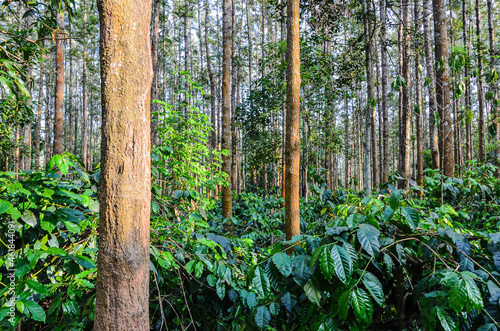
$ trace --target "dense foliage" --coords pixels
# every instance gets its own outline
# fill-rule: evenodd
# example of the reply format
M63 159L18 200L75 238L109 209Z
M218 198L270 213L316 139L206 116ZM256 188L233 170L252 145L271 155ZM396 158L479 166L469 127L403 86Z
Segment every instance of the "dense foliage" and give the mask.
M388 183L371 197L341 189L335 192L314 187L315 194L301 205L302 234L291 242L284 242L283 199L268 194L243 193L235 197L234 216L229 219L221 220L219 205L208 206L195 190L178 190L165 196L156 192L152 217L150 318L155 329L186 330L242 329L305 330L364 329L383 330L404 327L411 330L495 330L500 320L500 233L498 229L498 204L500 197L500 182L492 176L493 166L470 164L461 178L445 178L435 171L428 171L424 188L412 184L408 190L398 190ZM45 171L1 174L0 207L2 234L1 261L3 266L15 270L15 287L11 289L7 272L2 279L0 322L5 330L11 326L9 301L13 295L18 297L12 326L21 323L24 330L36 330L48 327L53 330L88 330L92 328L95 293L98 209L97 198L99 170L90 174L82 170L78 160L70 155L54 156ZM10 227L15 230L15 250L9 250ZM295 247L291 255L285 254L288 245ZM424 190L423 198L418 198L416 192Z

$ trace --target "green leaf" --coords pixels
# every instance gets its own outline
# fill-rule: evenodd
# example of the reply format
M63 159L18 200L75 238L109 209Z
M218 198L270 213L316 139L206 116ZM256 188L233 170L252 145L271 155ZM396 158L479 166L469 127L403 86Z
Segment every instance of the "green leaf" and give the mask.
M463 279L459 279L451 284L450 283L449 300L449 305L457 314L461 312L468 300L468 296L467 287Z
M309 300L314 304L315 304L320 307L321 293L321 291L317 288L312 280L311 280L306 283L304 287L304 291Z
M385 298L382 286L378 278L371 273L367 271L366 271L363 276L363 283L365 287L370 294L378 305L382 308L385 302Z
M391 195L389 199L389 204L392 210L395 211L398 209L403 198L402 191L403 190L395 190Z
M346 290L348 291L343 292L340 297L339 300L339 312L341 319L345 320L347 317L349 310L349 309L351 302L351 290Z
M335 262L332 254L328 248L327 246L323 246L320 250L320 254L319 259L320 263L320 269L324 277L329 281L332 279L334 273L335 267Z
M37 223L37 220L33 212L29 210L27 210L22 214L21 218L24 222L32 227L35 227Z
M252 309L258 304L257 298L254 292L249 292L246 298L246 302L249 308Z
M437 306L436 309L436 314L439 320L441 325L445 331L453 331L458 330L453 318L450 316L448 312L439 306Z
M290 257L285 253L281 252L273 255L272 260L274 264L281 273L286 277L288 277L292 272L292 266Z
M403 215L412 229L415 229L419 224L419 215L418 211L413 208L409 207L403 207L401 210L402 215Z
M11 203L8 201L0 199L0 215L6 213L9 209L13 207Z
M265 271L259 266L255 270L254 276L252 280L253 289L256 291L259 297L265 297L269 294L270 290L270 284L269 279Z
M64 157L60 156L59 158L56 158L55 162L57 166L61 172L61 173L66 174L67 174L69 167L69 165L67 161Z
M216 284L216 291L218 296L221 300L224 299L226 293L225 282L224 284L223 280L219 279Z
M292 258L293 275L294 281L298 284L302 286L311 278L311 268L309 267L310 261L310 256L306 255L299 255Z
M469 272L462 272L462 277L464 281L466 287L468 300L467 305L467 312L469 312L473 309L477 308L479 313L483 307L483 302L480 291L477 286L474 280L469 274Z
M357 237L359 242L363 248L370 256L375 257L379 254L380 244L377 238L380 236L380 232L374 226L367 224L360 224L357 233Z
M215 275L213 274L209 274L206 279L207 279L207 284L208 282L209 286L214 287L216 283L217 279Z
M65 226L70 232L75 233L80 233L80 226L78 224L68 221L64 221Z
M334 261L335 271L338 278L345 284L349 281L353 268L353 264L349 254L343 247L335 245L331 250L331 255Z
M46 316L45 312L41 306L34 302L30 301L25 301L27 302L24 302L25 305L24 309L30 313L32 319L38 321L45 322L46 318Z
M255 321L258 327L261 328L266 328L269 324L271 317L271 315L267 307L263 306L261 306L256 309L255 316Z
M287 311L291 313L292 310L296 303L296 297L288 292L287 292L282 296L281 301L287 310Z
M46 295L48 292L46 287L45 289L45 286L33 280L26 280L26 285L33 290L42 295Z
M365 325L371 324L373 312L373 306L370 299L368 295L362 288L357 288L351 292L351 302L353 309L355 315L357 319Z

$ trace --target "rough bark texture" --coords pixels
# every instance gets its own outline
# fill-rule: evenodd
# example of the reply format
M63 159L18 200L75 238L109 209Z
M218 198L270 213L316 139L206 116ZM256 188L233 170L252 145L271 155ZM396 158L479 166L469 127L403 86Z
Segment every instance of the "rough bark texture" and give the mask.
M64 92L64 53L65 55L64 46L64 12L62 11L57 14L57 18L59 30L56 41L56 80L55 103L54 126L54 135L53 154L62 154L63 150L63 114Z
M402 106L400 116L400 151L401 157L399 161L399 173L404 179L408 179L410 175L411 137L411 114L410 101L411 97L410 92L411 81L410 72L410 23L409 0L401 0L402 18L401 16L403 28L402 31L402 76L406 83L402 88ZM400 187L406 186L408 182L404 180L400 182Z
M153 0L153 21L151 39L151 51L153 70L154 77L153 78L153 82L151 88L151 101L158 99L159 68L158 55L159 28L159 20L160 4L160 0ZM156 133L158 122L156 118L153 118L151 126L151 145L158 145L158 134ZM160 104L155 103L151 105L151 112L160 112Z
M103 110L101 161L99 245L97 282L96 289L95 330L149 330L149 265L150 169L150 90L153 77L149 38L151 10L151 0L100 0L98 4L100 16L100 39L102 104Z
M205 33L205 41L207 64L207 69L209 77L210 85L210 101L211 119L213 130L211 134L211 142L210 146L211 150L217 150L216 135L217 130L216 121L215 95L215 86L214 79L211 62L209 43L209 32L208 28L210 23L209 20L209 15L210 11L209 6L209 0L206 0L205 15L205 27L204 25Z
M484 92L483 69L483 65L481 45L481 29L480 22L481 18L480 9L480 4L479 0L476 0L475 8L476 12L476 28L477 46L476 50L478 71L478 75L477 79L478 83L478 110L479 114L478 125L478 160L481 164L485 162L485 132L484 125L485 127L484 108Z
M300 160L300 87L301 83L300 72L300 55L299 32L299 0L287 0L287 98L286 127L285 174L286 181L285 186L285 217L286 239L291 240L293 236L300 234L299 186Z
M435 88L436 83L435 82L434 63L431 48L432 50L430 27L431 13L429 0L423 0L423 12L424 44L425 58L426 72L429 83L428 84L428 109L430 146L433 169L440 169L440 160L438 142L438 131L435 124L434 115L437 110Z
M442 153L441 157L443 174L453 178L454 172L453 130L452 129L450 102L449 69L448 60L447 30L445 0L433 0L435 48L435 60L439 63L436 75L436 96L438 108L442 125L441 124L442 131L440 144L442 145Z
M231 0L223 0L223 54L222 77L222 121L221 144L221 148L228 151L230 154L222 156L222 171L228 175L228 187L222 187L222 217L225 218L232 215L232 198L231 175L231 130L231 43L232 45L231 36L231 16L232 11L231 6Z
M82 83L82 106L83 110L82 121L82 138L81 142L82 146L81 151L81 156L83 164L88 168L87 155L87 141L88 139L87 134L88 130L87 125L88 125L87 120L88 116L87 105L88 100L87 85L87 66L86 62L88 54L88 50L87 42L83 43ZM84 32L86 35L87 23L88 0L84 0L84 18L83 20Z
M497 167L495 174L495 178L500 178L500 124L499 109L498 105L496 101L498 97L498 89L497 82L492 82L490 85L490 89L493 93L493 98L491 112L495 119L496 134L495 141L495 163ZM487 0L488 14L488 27L489 43L490 63L490 67L496 66L498 60L494 56L496 55L495 44L495 33L493 17L493 0Z

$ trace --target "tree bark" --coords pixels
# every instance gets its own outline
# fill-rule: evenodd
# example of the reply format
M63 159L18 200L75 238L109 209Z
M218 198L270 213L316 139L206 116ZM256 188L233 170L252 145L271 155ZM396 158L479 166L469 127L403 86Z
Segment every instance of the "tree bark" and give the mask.
M232 210L231 159L231 101L231 49L232 44L231 37L232 33L231 24L231 0L223 0L223 55L222 78L222 116L221 149L227 150L228 154L222 156L222 172L227 173L228 187L222 187L222 215L223 219L232 216Z
M425 62L427 78L428 98L428 109L430 146L433 169L440 169L440 159L438 143L438 131L436 125L435 116L434 116L437 110L436 101L436 90L435 88L436 84L435 80L434 63L432 52L431 35L430 28L431 12L429 0L423 0L423 17L424 39Z
M149 236L151 163L150 156L150 92L153 75L152 68L150 36L151 0L133 0L124 2L119 0L99 0L98 5L100 17L100 27L101 81L103 116L101 154L100 209L98 271L96 289L95 330L149 330Z
M64 23L65 15L63 10L57 13L58 28L59 30L56 38L56 82L55 103L54 126L54 134L53 155L62 154L63 150L63 117L64 95L64 53L65 55L64 46Z
M386 15L387 11L386 6L386 0L380 0L380 13L381 27L380 31L381 51L381 72L382 80L381 78L382 100L382 120L383 124L382 129L383 143L382 150L383 158L382 156L383 161L381 181L384 183L388 181L389 165L389 142L388 119L388 77L387 73L388 69L387 58L386 33Z
M299 0L287 0L287 100L286 123L285 178L286 178L285 189L285 221L286 239L290 240L296 235L300 234L299 184L300 160L300 87L301 83L300 70L300 54L299 31ZM287 250L290 253L294 250Z
M37 112L37 123L36 128L35 147L36 150L35 155L35 169L38 170L40 169L40 150L41 130L42 109L43 110L42 104L43 100L44 76L44 65L45 63L43 54L40 63L39 89L38 99ZM44 41L42 41L41 46L43 49L44 45Z
M478 128L478 159L479 163L484 163L486 150L485 149L485 134L484 101L484 92L483 69L483 57L481 47L481 31L480 22L481 18L480 11L480 4L479 0L476 0L475 6L476 14L476 28L477 46L476 51L478 70L478 75L477 79L478 85L478 111L479 115Z
M500 178L500 120L498 102L498 89L497 82L493 81L490 85L490 89L493 93L493 99L491 102L491 112L494 117L495 121L496 132L495 143L495 164L497 167L495 173L495 178ZM495 44L495 34L493 16L493 5L492 0L487 0L488 14L489 47L490 59L490 67L492 68L496 65L498 60L494 56L496 55Z
M370 196L372 187L371 171L372 164L371 153L374 152L371 147L372 135L371 133L374 128L372 126L372 122L373 113L375 109L372 104L373 100L375 100L374 95L373 72L373 66L371 44L371 24L368 15L368 6L366 0L361 0L363 15L364 38L365 48L365 57L367 88L367 99L366 112L364 118L364 149L363 172L365 194Z
M400 149L401 157L399 161L399 174L405 179L400 182L400 187L405 187L408 183L406 179L410 178L411 134L411 114L410 101L411 97L410 92L411 80L410 71L410 21L409 0L401 0L402 18L402 62L402 78L404 79L405 83L402 89L402 105L400 117L400 131L401 129Z
M88 49L87 42L83 43L82 84L82 106L83 110L82 121L82 133L81 146L82 144L81 152L81 156L84 166L88 169L87 155L88 133L87 122L88 118L87 101L88 103L87 82L87 65ZM83 25L84 35L88 34L87 33L87 24L88 0L84 0Z
M472 128L472 116L469 116L469 113L472 113L472 109L470 81L469 66L467 64L464 69L465 91L465 96L464 100L465 106L465 112L466 116L465 121L466 140L465 153L465 160L471 160L473 155ZM467 33L467 29L468 23L466 15L466 0L462 0L462 24L463 40L464 48L468 58L469 56L469 45Z
M153 71L154 76L151 88L151 101L158 99L159 69L158 52L159 30L159 22L160 4L160 0L153 0L152 15L153 21L151 39L151 55L152 59ZM153 146L158 144L158 135L156 131L158 126L158 121L156 117L153 116L151 124L151 145ZM160 104L154 103L151 106L151 112L160 112Z
M423 183L423 127L422 118L423 120L422 111L422 88L421 83L420 60L420 51L421 49L418 36L420 30L419 27L419 8L418 4L419 0L415 0L414 5L415 48L415 79L416 101L416 110L415 115L416 119L416 132L417 154L416 170L417 178L417 184L422 187ZM418 195L421 197L423 193L422 191L418 191Z
M453 130L452 129L450 102L449 69L448 60L447 29L445 2L444 0L433 0L434 27L435 45L435 58L438 65L438 69L436 75L436 92L438 111L440 115L442 132L440 144L442 145L442 151L441 160L443 175L453 178L454 172Z

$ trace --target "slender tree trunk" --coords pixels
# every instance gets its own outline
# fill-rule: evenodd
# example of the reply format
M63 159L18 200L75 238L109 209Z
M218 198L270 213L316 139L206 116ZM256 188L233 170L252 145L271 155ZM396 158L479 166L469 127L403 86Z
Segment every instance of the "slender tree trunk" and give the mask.
M296 235L300 234L299 184L300 160L300 87L301 83L300 70L300 54L299 31L299 0L287 0L287 101L286 124L285 177L286 177L285 190L285 221L286 239L290 240ZM294 250L287 250L290 254Z
M478 71L478 75L477 79L478 83L478 111L479 115L478 130L478 159L479 163L484 163L486 150L485 149L485 134L484 97L484 92L483 69L483 57L481 47L481 30L480 23L481 19L480 10L480 4L479 0L476 0L476 6L475 4L476 14L476 29L477 45L476 50Z
M22 156L21 165L23 170L27 170L31 169L31 147L32 143L31 130L31 124L29 123L23 127L23 147L26 149ZM28 76L28 91L30 96L28 100L28 107L32 107L32 90L31 86L32 72L31 66L27 68Z
M64 95L64 36L65 38L64 32L65 16L64 11L60 11L57 15L58 26L60 31L57 33L56 46L56 84L55 103L54 126L54 137L53 154L62 154L63 150L63 117Z
M350 165L350 156L349 156L351 149L350 145L351 137L349 134L349 107L348 100L346 95L344 95L344 99L345 117L344 121L345 137L345 166L344 164L345 170L344 168L345 174L345 188L349 188L349 181L350 175L349 171Z
M465 156L465 160L471 160L472 158L473 143L472 140L472 116L469 116L469 113L472 114L470 80L469 67L467 64L464 69L465 91L465 96L464 100L465 104L465 123L466 139ZM466 15L466 0L462 0L462 22L463 40L464 48L466 52L468 58L469 56L469 44L468 40L467 31L468 23Z
M425 63L426 67L428 95L429 136L432 164L434 169L440 169L440 159L438 143L438 130L436 126L435 115L437 110L436 101L436 92L435 85L436 87L434 68L434 62L432 52L431 35L430 28L431 12L429 0L423 0L423 17L424 39Z
M382 176L381 181L384 183L388 181L389 163L389 148L388 113L388 73L387 54L386 31L386 0L380 0L380 13L381 27L380 31L381 49L381 65L382 87L382 112L383 126L382 130L383 142L383 149Z
M153 11L152 18L153 21L151 39L151 55L152 59L153 71L154 76L151 88L151 101L158 99L159 81L159 66L158 53L159 31L160 0L153 0L153 4L152 11ZM154 146L158 144L158 135L156 131L158 126L158 122L157 118L153 114L151 125L151 145ZM154 103L151 106L151 112L160 112L160 104Z
M436 61L439 65L436 75L436 91L437 103L442 125L442 139L440 143L442 146L442 153L441 157L443 174L449 177L453 177L454 173L453 138L450 104L449 69L448 60L447 32L445 0L433 0L434 24L435 48L435 57Z
M150 157L150 92L153 75L152 68L150 36L151 0L136 0L124 2L119 0L99 0L98 5L100 15L101 41L101 78L103 117L101 150L102 154L100 192L100 209L98 271L96 287L95 330L149 330L149 238L151 162ZM119 95L115 91L123 91Z
M402 105L400 121L401 136L400 143L400 149L401 157L399 165L399 173L404 179L408 179L411 175L410 171L411 141L411 124L412 120L410 102L411 97L410 93L411 89L410 62L410 21L409 0L402 0L401 2L403 31L402 38L402 76L405 82L405 83L402 89ZM400 187L406 187L408 182L405 180L400 181Z
M497 167L495 174L495 178L500 178L500 120L498 102L498 83L495 81L490 84L490 89L493 93L493 99L491 103L492 107L492 114L495 119L496 134L495 141L495 164ZM490 59L490 67L494 67L499 61L494 57L496 55L495 42L495 34L493 16L493 0L487 0L488 14L489 47Z
M371 37L371 24L368 15L368 8L366 0L361 0L363 11L363 18L365 50L366 79L367 81L367 100L364 128L364 155L363 166L364 188L366 195L370 195L372 187L371 153L376 151L371 151L371 144L372 136L371 132L374 128L372 127L374 107L372 103L375 101L374 95L373 72L372 54L371 45L372 44Z
M423 127L422 118L423 120L422 111L422 87L421 83L420 60L421 47L419 41L418 35L420 31L419 26L419 0L415 0L414 5L414 9L415 45L415 79L416 101L416 131L417 153L416 171L417 183L421 187L423 184ZM418 194L421 198L422 192L420 190Z
M35 169L38 170L40 169L40 151L41 129L41 123L43 106L43 99L44 77L44 66L45 62L42 54L42 58L40 64L39 90L38 98L37 113L37 122L36 129L35 146L36 150L35 157ZM44 48L44 41L42 41L41 47Z
M87 155L88 133L87 123L88 117L87 104L88 100L87 85L87 65L88 49L87 42L84 41L83 45L82 82L82 109L83 107L82 124L81 155L84 166L88 169ZM88 0L84 0L83 25L84 35L87 35L87 20L88 4Z
M206 0L205 15L205 41L207 64L207 69L209 77L210 85L210 96L211 118L212 126L213 130L211 134L211 145L210 147L212 151L217 151L217 139L216 135L217 131L216 118L215 95L215 89L214 76L212 70L211 58L209 44L209 32L208 28L210 24L209 17L210 12L209 5L209 0Z
M73 149L73 124L74 118L73 95L73 57L71 52L72 48L72 40L70 37L69 42L69 48L70 52L68 53L69 59L69 66L70 74L69 72L68 100L66 112L68 116L69 121L67 133L67 149L70 153ZM69 34L71 37L71 22L69 25Z
M228 187L222 187L222 215L223 219L232 216L232 212L231 161L231 107L231 51L232 45L231 38L232 34L231 23L231 0L223 0L223 56L222 79L222 119L221 148L228 151L228 154L222 156L222 172L226 173L228 177Z

